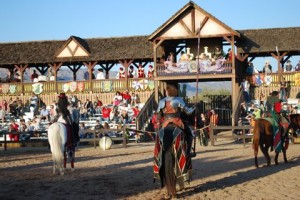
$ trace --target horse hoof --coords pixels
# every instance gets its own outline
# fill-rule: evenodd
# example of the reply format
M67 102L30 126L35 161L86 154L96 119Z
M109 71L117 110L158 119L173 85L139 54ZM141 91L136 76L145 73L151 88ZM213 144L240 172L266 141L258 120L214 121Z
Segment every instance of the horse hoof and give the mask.
M75 168L71 168L71 172L74 172L75 170Z

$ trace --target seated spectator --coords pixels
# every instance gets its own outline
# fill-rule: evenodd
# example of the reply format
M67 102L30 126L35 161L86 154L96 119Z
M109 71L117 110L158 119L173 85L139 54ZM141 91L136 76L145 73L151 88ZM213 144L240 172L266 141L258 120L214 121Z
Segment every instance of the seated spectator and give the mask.
M165 68L166 67L175 65L175 57L173 52L170 52L169 56L168 56L166 61L164 63Z
M128 112L127 113L126 109L123 109L121 113L121 119L123 126L125 126L129 123L129 119Z
M21 133L27 131L28 131L28 129L24 119L20 119L20 123L19 130ZM20 135L20 140L25 141L29 140L30 136L29 134L23 134L25 133L21 134Z
M117 91L114 97L114 101L116 97L120 102L124 99L123 98L122 94L118 91Z
M86 99L86 101L83 106L84 108L84 112L85 110L84 115L85 115L84 118L87 119L88 119L89 115L95 114L94 113L93 108L93 106L92 102L88 99Z
M96 124L94 128L97 132L98 133L97 137L100 138L104 137L103 136L103 133L98 131L104 128L102 125L101 123L100 125L100 120L96 120Z
M2 107L1 105L0 107L0 117L1 123L5 123L5 113L6 113Z
M96 97L96 99L94 103L94 107L96 115L97 114L101 114L101 108L103 104L101 100L100 101L98 97Z
M117 98L115 98L113 102L113 106L116 107L120 105L122 101L121 101Z
M102 119L107 122L110 122L110 118L111 108L110 108L106 105L105 104L102 108Z
M55 110L54 105L50 105L49 117L49 121L52 123L53 123L55 118L57 114L56 109Z
M110 120L113 121L115 122L113 123L119 123L121 121L120 118L120 113L118 109L118 106L116 106L112 109L114 110L110 113Z
M80 122L79 125L79 137L82 138L92 138L92 136L93 138L92 133L88 133L83 130L86 130L85 123L84 122Z
M45 120L49 121L49 112L46 108L46 106L43 106L40 112L40 119L45 121Z
M127 105L131 103L131 96L128 91L127 89L123 94L122 94L125 105L125 106L129 106Z
M14 119L13 119L10 120L9 130L8 128L9 132L18 132L19 129L19 125L17 123L16 124ZM19 141L19 135L18 133L16 134L10 133L9 136L10 140L13 141Z
M212 58L216 60L219 59L223 58L225 55L224 51L222 50L217 46L212 54Z
M233 56L233 53L231 48L229 48L227 54L226 53L225 59L231 61Z
M137 95L137 93L136 95L133 91L131 98L131 105L132 107L138 105L139 101L139 99Z
M136 106L132 108L133 112L133 119L135 120L138 115L140 112L139 108L140 107Z

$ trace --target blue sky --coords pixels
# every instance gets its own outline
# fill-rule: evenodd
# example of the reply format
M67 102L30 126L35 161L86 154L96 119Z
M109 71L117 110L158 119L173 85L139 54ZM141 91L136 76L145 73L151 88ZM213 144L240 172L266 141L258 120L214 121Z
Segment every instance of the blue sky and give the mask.
M189 1L185 0L113 0L106 1L100 0L25 0L5 0L0 2L0 43L43 40L66 40L72 35L84 38L119 37L126 36L149 35L180 9ZM196 4L232 28L238 30L268 28L295 27L299 27L300 23L299 16L300 0L253 0L249 1L233 0L193 0ZM271 60L272 66L277 66L276 61L268 58L263 58L259 60L254 60L254 64L260 69L265 59ZM294 65L298 62L299 57L292 57L291 60Z

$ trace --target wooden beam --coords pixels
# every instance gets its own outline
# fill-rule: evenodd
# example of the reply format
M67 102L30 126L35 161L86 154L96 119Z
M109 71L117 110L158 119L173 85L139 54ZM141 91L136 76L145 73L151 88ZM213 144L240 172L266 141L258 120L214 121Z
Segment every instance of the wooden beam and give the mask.
M52 70L54 74L55 88L57 94L58 92L57 77L57 72L62 65L64 63L56 63L52 64L48 64L52 69Z
M190 35L194 36L194 34L189 28L183 21L181 18L179 21L180 23L183 27L189 34Z
M246 54L242 56L239 52L237 55L237 59L242 62L246 61L245 60L249 55L250 54Z
M201 23L199 28L197 30L195 34L195 36L199 36L198 35L203 28L204 26L207 22L209 18L209 17L206 16Z
M119 62L125 69L125 78L126 86L126 90L128 90L128 68L133 62L133 60L123 60L125 61L119 60Z
M195 33L195 9L192 9L191 14L191 19L192 31L191 29L192 33L196 34Z
M223 37L226 41L232 45L233 43L232 37L231 39L229 38L228 37L228 36L223 36Z

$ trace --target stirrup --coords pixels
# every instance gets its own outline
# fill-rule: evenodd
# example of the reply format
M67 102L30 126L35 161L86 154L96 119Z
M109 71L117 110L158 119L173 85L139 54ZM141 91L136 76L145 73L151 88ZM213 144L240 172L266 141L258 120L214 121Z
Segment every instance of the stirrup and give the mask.
M189 155L191 158L194 157L196 157L196 152L191 152Z

